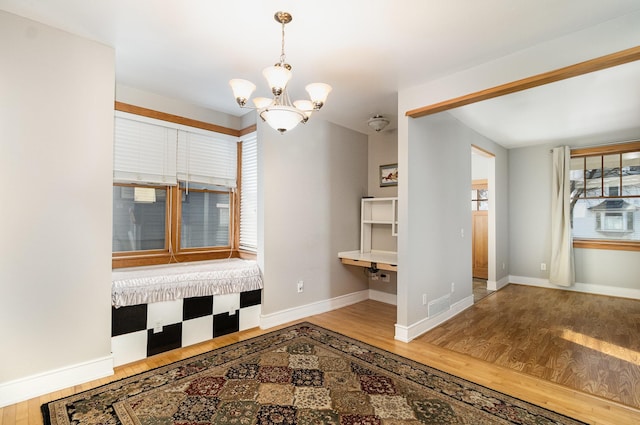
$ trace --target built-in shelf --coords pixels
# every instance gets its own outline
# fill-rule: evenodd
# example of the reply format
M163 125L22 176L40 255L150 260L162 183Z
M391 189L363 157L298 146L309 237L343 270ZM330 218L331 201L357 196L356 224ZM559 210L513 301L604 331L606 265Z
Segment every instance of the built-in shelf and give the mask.
M389 226L390 230L392 236L397 236L398 227L397 214L397 197L388 197L384 198L363 198L361 202L361 237L360 250L340 252L338 256L344 264L376 269L392 271L397 271L397 252L383 251L372 249L372 230L374 226L381 225Z

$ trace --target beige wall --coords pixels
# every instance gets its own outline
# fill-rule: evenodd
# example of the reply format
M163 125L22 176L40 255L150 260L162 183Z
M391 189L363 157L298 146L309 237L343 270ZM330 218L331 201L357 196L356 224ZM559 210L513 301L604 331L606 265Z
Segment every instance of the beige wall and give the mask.
M397 197L397 186L380 187L379 172L380 165L397 163L398 157L398 148L397 131L394 129L371 133L368 137L368 195L375 197ZM389 226L373 226L372 231L372 239L374 249L389 251L397 251L397 237L392 236L390 231ZM369 288L378 291L390 294L396 294L396 282L397 274L394 272L386 272L385 270L384 274L388 274L390 278L390 282L385 282L369 279Z
M0 245L0 333L2 340L0 355L0 405L4 389L14 397L19 390L6 384L15 380L29 380L31 376L110 358L110 326L113 102L114 98L114 51L109 47L0 11L0 94L0 152L1 206L0 233L4 241ZM48 392L52 389L36 385L35 391ZM86 376L77 376L76 380L83 381Z
M357 249L359 245L360 200L367 192L367 136L327 122L318 117L282 136L263 123L258 122L259 158L259 260L263 268L264 282L262 313L269 317L366 289L367 285L362 269L342 265L337 256L337 252ZM304 293L297 293L296 284L299 279L304 281Z

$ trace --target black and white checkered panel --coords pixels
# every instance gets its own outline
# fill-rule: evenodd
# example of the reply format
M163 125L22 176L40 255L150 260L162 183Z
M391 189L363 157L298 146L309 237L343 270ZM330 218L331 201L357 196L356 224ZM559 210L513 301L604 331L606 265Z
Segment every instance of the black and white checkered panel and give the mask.
M179 300L114 308L112 306L112 351L115 367L170 350L195 344L215 337L256 327L260 325L261 303L261 289L241 293L187 298Z

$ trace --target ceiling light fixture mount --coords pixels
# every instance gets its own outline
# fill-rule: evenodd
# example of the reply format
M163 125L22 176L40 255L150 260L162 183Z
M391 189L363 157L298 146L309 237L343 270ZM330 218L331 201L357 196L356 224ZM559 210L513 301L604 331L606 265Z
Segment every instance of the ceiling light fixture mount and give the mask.
M256 109L262 120L266 122L273 128L282 134L294 128L300 123L306 123L313 112L321 109L325 102L329 93L332 89L327 83L315 83L309 84L305 87L311 100L299 100L291 102L287 89L287 85L292 76L291 66L287 63L284 50L285 34L285 25L292 21L292 15L286 12L279 11L274 14L274 18L282 27L282 42L279 62L263 70L263 74L267 81L272 93L273 98L258 97L253 99L254 108L246 105L256 86L248 80L238 79L233 79L229 82L232 88L236 101L240 107Z
M389 120L383 117L382 115L376 114L368 120L367 124L368 122L369 127L378 132L382 131L389 123Z

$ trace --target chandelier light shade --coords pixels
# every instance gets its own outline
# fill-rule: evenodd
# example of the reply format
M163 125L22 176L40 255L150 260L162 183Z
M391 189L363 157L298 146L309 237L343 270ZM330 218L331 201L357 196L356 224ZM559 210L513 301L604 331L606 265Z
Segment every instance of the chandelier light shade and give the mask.
M250 97L253 92L256 88L255 84L254 84L249 81L241 79L233 79L229 81L234 93L236 100L240 106L244 106Z
M291 66L285 62L284 44L285 36L285 25L292 21L292 16L286 12L275 12L274 19L282 25L282 48L279 62L264 69L263 74L271 91L273 98L259 97L253 99L253 103L259 116L273 128L282 134L294 128L300 123L306 123L314 111L318 111L325 103L329 94L332 89L330 85L323 83L313 83L305 86L311 100L298 100L292 102L287 91L287 86L292 77ZM253 108L247 104L256 87L252 82L241 79L232 79L229 83L233 91L234 96L239 106L243 108Z

